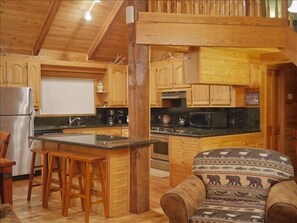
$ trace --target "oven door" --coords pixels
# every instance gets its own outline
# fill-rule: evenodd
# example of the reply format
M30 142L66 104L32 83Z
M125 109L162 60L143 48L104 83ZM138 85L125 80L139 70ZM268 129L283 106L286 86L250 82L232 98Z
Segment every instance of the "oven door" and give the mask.
M151 167L154 168L162 170L169 171L169 151L168 140L169 136L161 134L152 134L151 137L151 139L160 141L156 143L151 147Z

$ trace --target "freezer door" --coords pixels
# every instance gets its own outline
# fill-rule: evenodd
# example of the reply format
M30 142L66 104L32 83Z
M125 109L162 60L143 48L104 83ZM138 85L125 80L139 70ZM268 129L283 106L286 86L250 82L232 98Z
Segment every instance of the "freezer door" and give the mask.
M33 135L33 128L32 128L34 120L33 117L27 116L0 116L0 127L1 131L5 131L11 133L10 139L7 152L6 157L11 160L16 161L16 165L13 168L13 176L19 175L28 174L30 170L31 152L29 148L32 141L28 139L29 135Z
M23 115L32 114L34 110L33 106L32 97L32 93L31 88L27 87L0 87L0 116L11 115Z

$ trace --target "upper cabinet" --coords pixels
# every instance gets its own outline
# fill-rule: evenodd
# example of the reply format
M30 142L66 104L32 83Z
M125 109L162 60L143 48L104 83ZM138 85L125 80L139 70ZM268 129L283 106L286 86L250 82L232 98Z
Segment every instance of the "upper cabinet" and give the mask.
M108 77L108 106L127 106L128 104L128 83L127 81L128 77L127 66L125 65L117 65L110 64L108 67L107 73Z
M157 91L157 81L158 83L157 74L157 67L156 63L151 63L150 66L149 78L150 96L150 106L153 107L160 107L161 105L160 92Z
M193 51L184 55L184 66L185 82L189 84L197 84L201 83L208 84L215 84L238 85L250 85L249 65L247 53L238 49L209 48L201 47Z
M25 59L21 59L16 57L1 57L1 67L4 66L1 70L1 86L5 86L22 87L27 86L28 80L27 65L27 61L26 63Z
M0 86L27 87L32 87L33 95L34 107L37 108L40 106L40 99L39 101L40 93L40 61L35 58L27 57L7 56L1 56L0 79Z
M251 63L250 66L250 87L260 87L262 84L262 79L264 76L267 69L266 65L257 64Z
M225 106L231 106L232 98L231 90L231 86L219 85L209 85L195 84L197 85L192 85L192 98L191 103L188 103L189 106L194 107L220 106L218 107Z
M175 59L175 58L170 60L158 62L153 63L156 70L157 80L158 78L157 87L158 90L177 89L189 88L191 86L187 84L185 84L185 78L183 70L183 60L180 58Z

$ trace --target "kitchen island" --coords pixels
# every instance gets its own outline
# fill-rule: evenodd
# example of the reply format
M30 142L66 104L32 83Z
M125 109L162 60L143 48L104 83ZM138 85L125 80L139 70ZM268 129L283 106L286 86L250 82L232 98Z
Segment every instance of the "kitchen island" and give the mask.
M129 213L129 204L130 182L130 150L134 148L140 148L142 147L147 148L148 144L156 143L152 140L129 140L129 138L117 136L88 134L61 134L37 136L31 136L30 139L37 140L42 140L44 148L58 148L62 150L74 152L78 152L87 154L102 155L106 157L106 178L108 193L109 217L117 217Z

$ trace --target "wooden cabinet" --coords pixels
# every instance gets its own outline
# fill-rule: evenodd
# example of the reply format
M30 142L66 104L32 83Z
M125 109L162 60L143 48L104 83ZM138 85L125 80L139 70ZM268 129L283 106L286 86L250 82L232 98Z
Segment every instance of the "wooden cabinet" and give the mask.
M33 95L34 107L37 108L40 106L40 75L41 77L40 68L40 61L35 58L28 57L24 58L16 56L1 56L0 79L0 86L25 87L32 87Z
M109 107L124 106L128 106L128 84L127 80L128 80L127 66L125 65L121 65L109 64L107 70L105 74L100 74L98 78L95 82L96 87L100 79L102 82L104 87L102 92L98 92L96 88L96 107Z
M185 83L192 84L197 84L201 83L208 84L219 84L242 85L249 85L250 81L249 68L249 63L247 57L247 53L239 49L223 48L210 48L201 47L195 49L195 51L188 53L184 54L184 65Z
M185 84L185 79L183 69L183 63L182 59L170 59L172 60L157 62L155 64L158 82L157 83L157 87L159 90L172 89L181 89L188 88L191 86L187 84Z
M266 65L256 64L250 64L250 87L260 87L262 84L262 79L265 74L266 70L267 70Z
M161 105L160 93L161 92L157 91L157 81L158 83L157 74L157 67L155 63L151 63L150 66L149 82L150 92L150 106L153 107L160 107Z
M1 56L1 85L4 86L22 87L27 86L28 80L27 65L27 61L24 59L17 57L11 57Z
M33 96L33 101L35 109L40 107L40 98L41 94L40 92L41 78L40 63L35 61L32 61L28 62L28 86L32 88Z
M63 133L80 133L93 134L110 135L119 136L123 136L127 137L128 133L127 134L128 128L129 127L96 127L92 128L79 128L63 129Z
M180 137L172 136L170 137L169 138L169 149L170 171L170 186L174 187L191 175L192 171L192 166L193 160L195 156L199 150L199 138L184 137Z
M170 179L170 186L174 187L191 175L192 171L192 166L193 160L197 153L200 152L215 148L234 147L264 148L264 137L263 133L259 132L260 133L251 133L231 135L209 137L199 138L190 137L174 136L169 136L169 145Z
M192 85L192 101L191 105L192 107L205 106L231 106L231 101L232 103L231 96L232 98L231 90L231 86L219 85L209 85L195 84L197 85Z
M128 104L128 92L127 71L127 66L125 65L110 65L109 64L107 74L108 72L108 106L127 106Z

